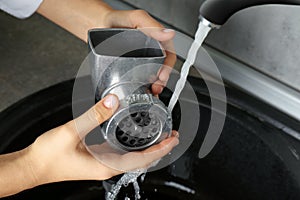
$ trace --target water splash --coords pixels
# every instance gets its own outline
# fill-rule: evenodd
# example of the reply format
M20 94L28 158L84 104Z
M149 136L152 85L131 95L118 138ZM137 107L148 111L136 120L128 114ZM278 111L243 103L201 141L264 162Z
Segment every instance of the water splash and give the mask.
M211 29L211 28L206 25L204 25L201 20L200 22L197 31L195 35L195 39L190 48L188 52L187 58L182 67L180 75L180 78L177 83L173 94L169 103L168 108L171 112L172 111L178 99L180 94L184 87L188 74L190 67L194 64L197 54L198 51Z
M122 187L123 186L127 187L130 183L133 183L134 188L135 192L135 198L136 200L140 199L140 188L137 181L137 178L141 175L146 173L146 170L136 170L138 171L129 172L125 173L118 182L114 185L112 187L111 191L107 192L105 197L106 199L107 200L115 200L119 192Z
M181 92L184 87L188 74L190 67L194 64L197 54L197 53L203 42L207 36L211 28L205 25L201 22L200 22L198 26L198 29L195 36L195 39L190 48L188 53L187 58L183 65L181 72L180 78L177 83L173 94L169 103L168 108L171 112L172 111L178 99ZM142 179L144 179L144 177L147 171L147 169L142 169L134 171L125 173L121 178L116 184L112 186L112 188L108 193L107 191L106 196L105 195L106 200L115 200L119 192L122 187L123 186L127 187L130 183L132 183L135 191L135 200L137 200L141 198L140 193L140 188L137 180L139 176L143 174ZM155 161L150 167L157 165L159 161ZM128 196L127 198L126 196L125 200L129 200Z
M137 180L140 175L143 182L148 168L143 168L145 169L140 169L133 171L125 173L116 184L112 186L112 189L108 192L106 194L105 199L108 200L115 200L119 192L122 187L123 186L127 187L130 183L132 183L135 191L135 200L137 200L141 198L140 193L140 188ZM150 165L149 168L156 166L158 164L160 160L157 160ZM127 197L124 199L128 200L129 198Z
M179 190L184 191L188 193L194 194L196 193L195 190L192 189L188 187L178 183L170 181L171 182L165 182L165 185L168 186L176 188Z

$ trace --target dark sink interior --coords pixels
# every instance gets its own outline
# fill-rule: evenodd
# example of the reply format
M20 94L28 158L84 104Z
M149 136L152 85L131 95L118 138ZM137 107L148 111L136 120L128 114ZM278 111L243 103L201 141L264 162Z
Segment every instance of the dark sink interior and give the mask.
M211 113L209 96L205 84L201 79L189 78L190 82L197 94L201 116L200 122L191 119L191 123L199 123L199 131L192 145L175 163L158 171L147 173L145 180L141 185L141 193L142 199L200 199L210 200L215 199L251 199L255 200L300 199L300 166L298 154L300 147L300 142L287 135L284 130L297 130L299 122L293 120L265 104L231 87L226 88L228 99L228 107L225 125L220 139L211 153L203 159L198 159L198 153L208 127ZM0 153L6 153L18 150L32 143L39 135L48 130L72 119L72 109L71 105L73 84L74 80L70 80L51 87L34 94L22 100L0 113L0 136L1 140ZM67 200L84 199L104 199L104 190L101 181L70 181L43 185L3 199L63 199ZM127 188L122 189L119 199L123 200L126 196L134 199L133 189L130 184ZM174 114L174 128L179 127L178 114L175 108ZM162 100L167 101L170 96L169 92L165 90L161 96ZM90 77L82 77L82 81L90 81ZM77 103L84 104L84 99ZM181 139L185 134L181 133ZM277 124L281 123L281 127Z

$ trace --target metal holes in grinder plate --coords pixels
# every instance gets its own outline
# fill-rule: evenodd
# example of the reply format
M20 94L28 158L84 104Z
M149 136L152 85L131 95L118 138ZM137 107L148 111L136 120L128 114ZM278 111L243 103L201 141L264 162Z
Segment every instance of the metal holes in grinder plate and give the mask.
M141 149L145 147L150 143L157 139L161 131L161 123L157 116L156 117L153 113L145 112L147 111L143 112L135 112L124 118L119 122L116 131L116 137L119 142L123 145L127 147L134 148L141 148Z

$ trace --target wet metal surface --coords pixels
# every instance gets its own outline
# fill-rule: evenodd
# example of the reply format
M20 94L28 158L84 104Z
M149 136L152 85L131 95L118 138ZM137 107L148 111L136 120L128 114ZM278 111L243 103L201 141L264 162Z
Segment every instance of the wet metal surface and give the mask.
M94 29L89 31L88 43L90 51L89 62L93 84L96 91L95 98L99 100L108 94L116 94L121 102L117 112L106 122L102 126L104 137L110 144L127 151L134 150L140 150L160 141L168 136L171 132L171 112L168 112L167 107L156 97L150 93L150 86L153 81L157 79L157 74L165 59L165 53L158 41L135 29ZM151 127L151 122L156 119L159 122L160 128ZM147 121L145 118L147 112L150 116Z

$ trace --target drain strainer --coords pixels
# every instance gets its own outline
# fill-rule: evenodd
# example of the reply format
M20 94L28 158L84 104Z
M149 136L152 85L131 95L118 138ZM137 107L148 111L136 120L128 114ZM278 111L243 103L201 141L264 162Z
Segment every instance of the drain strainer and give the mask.
M127 97L125 101L121 102L121 106L119 110L109 121L105 123L102 129L106 138L108 142L124 150L128 151L145 149L151 145L160 141L168 137L171 132L172 121L171 120L171 116L166 107L159 99L155 97L150 94L134 94Z
M140 147L145 145L150 142L154 138L155 138L160 134L161 130L161 124L159 119L148 112L135 112L121 120L118 125L116 131L116 137L119 142L125 146L134 147Z

